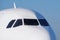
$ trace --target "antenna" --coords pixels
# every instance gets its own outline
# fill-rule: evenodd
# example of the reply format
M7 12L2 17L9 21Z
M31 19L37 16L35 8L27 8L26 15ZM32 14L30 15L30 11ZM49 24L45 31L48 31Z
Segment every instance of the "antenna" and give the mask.
M14 1L14 7L16 10L16 5Z

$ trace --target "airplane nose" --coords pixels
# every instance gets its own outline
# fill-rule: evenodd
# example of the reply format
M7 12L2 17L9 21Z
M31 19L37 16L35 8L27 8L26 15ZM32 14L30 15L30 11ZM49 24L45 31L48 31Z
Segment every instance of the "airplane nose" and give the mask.
M8 10L1 13L4 13L3 16L2 15L0 21L1 23L0 23L0 27L2 27L2 29L0 29L0 40L50 40L50 36L49 36L49 33L42 26L40 27L39 24L37 24L38 22L35 19L37 19L37 17L35 16L34 12L28 11L23 9L15 9L15 10L14 9L9 10L9 11ZM26 21L27 19L25 19L25 22L27 22L26 24L23 25L22 24L20 25L21 22L20 22L21 20L18 20L18 19L23 19L23 18L30 18L28 19L28 22ZM29 22L30 23L32 24L31 22L29 22L30 21L34 22L34 26L31 25L31 26L29 26L30 24L27 25L27 23ZM37 22L36 25L35 22ZM32 19L32 20L29 20ZM28 15L27 14L28 13ZM16 12L16 13L15 12ZM7 13L7 14L6 13ZM17 19L17 20L16 20ZM33 20L34 19L34 20ZM34 20L35 20L35 21ZM27 25L27 26L26 26ZM37 26L36 26L37 25Z

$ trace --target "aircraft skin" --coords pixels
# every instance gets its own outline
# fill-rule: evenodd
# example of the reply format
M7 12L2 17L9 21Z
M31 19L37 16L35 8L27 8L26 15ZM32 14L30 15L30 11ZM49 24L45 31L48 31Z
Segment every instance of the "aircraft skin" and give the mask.
M23 9L23 8L16 8L16 9L6 9L6 10L0 11L0 40L51 40L49 32L44 27L40 25L40 23L34 12L34 11L28 10L27 9ZM36 22L35 24L34 22ZM29 23L31 23L30 25ZM34 25L32 23L34 23ZM31 23L32 20L32 23ZM31 19L33 19L31 20ZM33 20L35 20L33 21ZM27 21L29 21L27 22ZM30 22L29 22L30 21ZM20 22L21 22L21 23ZM27 23L26 22L27 22ZM29 22L29 23L28 23ZM20 23L20 24L19 23ZM28 23L28 24L27 23Z

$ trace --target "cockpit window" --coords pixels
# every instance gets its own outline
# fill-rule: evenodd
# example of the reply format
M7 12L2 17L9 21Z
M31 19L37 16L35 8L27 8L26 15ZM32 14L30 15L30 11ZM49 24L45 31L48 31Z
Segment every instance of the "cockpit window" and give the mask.
M22 19L18 19L14 25L13 27L19 26L22 25Z
M39 24L37 20L38 19L24 19L24 25L39 25Z
M49 26L48 22L44 19L38 19L41 25L44 26Z
M15 21L16 20L11 20L7 26L6 28L11 28L13 24Z

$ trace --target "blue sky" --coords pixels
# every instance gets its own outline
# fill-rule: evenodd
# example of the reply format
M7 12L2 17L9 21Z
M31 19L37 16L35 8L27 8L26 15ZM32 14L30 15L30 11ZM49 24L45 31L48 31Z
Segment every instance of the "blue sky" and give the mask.
M0 0L0 10L8 9L9 8L13 8L13 2L15 2L18 9L19 8L23 8L32 9L37 11L41 13L39 14L42 14L46 19L49 23L54 31L55 31L57 38L57 40L60 40L60 34L59 36L60 32L59 30L60 28L60 0Z

